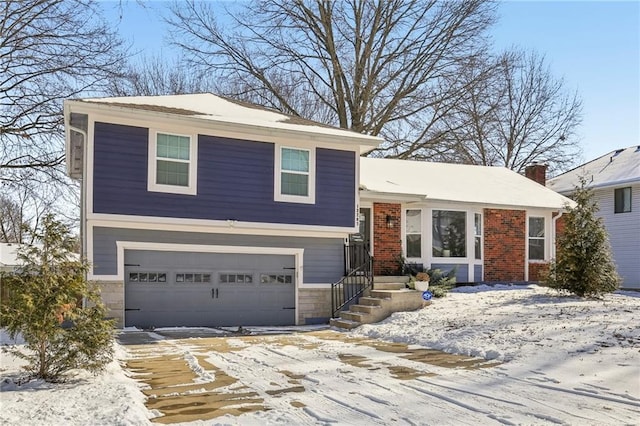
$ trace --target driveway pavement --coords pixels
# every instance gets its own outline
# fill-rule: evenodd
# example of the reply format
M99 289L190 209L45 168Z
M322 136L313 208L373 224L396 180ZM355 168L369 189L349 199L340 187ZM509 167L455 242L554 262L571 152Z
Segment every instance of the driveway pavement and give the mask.
M128 356L124 360L127 369L142 386L142 391L147 397L146 406L159 415L152 421L160 423L174 423L201 420L226 423L255 424L321 424L337 422L347 424L417 424L423 411L432 409L425 406L425 386L433 386L433 380L444 380L449 383L453 376L470 374L498 365L484 360L449 354L427 348L353 337L347 333L315 327L279 329L178 329L122 332L118 337ZM468 421L487 420L481 413L472 413Z

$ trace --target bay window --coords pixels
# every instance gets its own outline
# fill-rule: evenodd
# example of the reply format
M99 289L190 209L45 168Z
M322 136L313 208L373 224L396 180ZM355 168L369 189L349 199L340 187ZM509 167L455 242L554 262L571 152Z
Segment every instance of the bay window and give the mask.
M435 257L466 257L466 212L462 211L432 210L432 255Z

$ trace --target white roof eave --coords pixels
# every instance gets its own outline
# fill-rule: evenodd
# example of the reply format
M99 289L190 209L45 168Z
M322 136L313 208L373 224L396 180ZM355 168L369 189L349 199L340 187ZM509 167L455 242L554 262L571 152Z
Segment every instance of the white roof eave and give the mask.
M91 112L113 114L130 120L132 111L144 120L144 117L161 121L174 121L182 123L197 123L199 127L214 130L218 129L233 130L243 134L250 134L274 137L298 138L302 137L309 141L320 141L332 144L351 146L357 144L361 154L367 152L380 145L384 140L380 137L361 134L344 129L330 128L325 131L316 131L323 128L319 126L303 125L298 125L294 128L287 128L270 126L268 122L256 123L241 122L202 114L184 115L169 112L135 108L135 103L129 107L119 104L100 103L99 100L93 102L81 100L65 100L65 115L74 112L90 113Z

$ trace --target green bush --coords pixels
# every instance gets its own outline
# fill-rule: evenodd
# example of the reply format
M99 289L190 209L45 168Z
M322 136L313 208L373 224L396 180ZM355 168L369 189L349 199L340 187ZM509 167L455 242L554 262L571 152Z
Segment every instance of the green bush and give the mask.
M550 264L549 273L545 280L548 286L562 292L572 293L581 296L593 297L616 290L619 286L621 280L617 273L612 257L608 236L601 219L594 216L598 209L591 190L587 188L584 179L581 179L580 187L576 187L573 198L577 205L569 210L568 214L562 216L565 223L563 234L557 239L556 260Z
M0 306L0 322L13 338L20 333L25 341L24 348L14 347L14 354L28 361L26 368L31 376L49 381L56 381L69 370L79 368L94 372L101 370L112 358L113 344L113 322L104 319L106 311L95 287L86 282L85 275L88 265L71 252L75 243L68 228L49 215L43 219L42 232L35 235L40 244L31 246L23 246L17 254L22 266L17 272L3 275L2 282L12 296Z
M430 269L426 272L430 277L429 289L435 298L445 297L449 290L455 287L456 281L456 274L457 268L454 268L445 274L442 270L438 269Z

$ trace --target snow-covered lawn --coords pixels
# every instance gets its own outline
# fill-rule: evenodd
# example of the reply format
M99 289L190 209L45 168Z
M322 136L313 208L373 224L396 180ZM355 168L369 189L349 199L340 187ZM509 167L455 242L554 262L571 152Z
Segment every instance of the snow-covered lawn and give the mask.
M35 381L20 385L13 383L20 377L19 362L3 350L0 354L0 425L148 424L163 411L146 409L142 385L129 376L144 380L147 376L123 371L124 362L153 365L150 359L162 356L184 359L191 370L192 382L206 387L222 376L230 378L229 385L215 391L249 393L266 409L194 422L188 424L467 424L552 424L637 425L640 418L640 293L615 293L599 301L557 296L543 287L463 287L419 311L395 314L379 324L362 326L352 332L319 331L281 336L230 336L223 339L170 339L171 332L148 333L147 338L157 343L144 346L116 346L117 361L112 362L105 373L95 377L81 373L68 383L53 385ZM403 353L402 345L385 349L377 340L409 344L413 350L421 346L503 362L488 368L454 368L422 362ZM195 400L206 394L196 390L186 394Z

